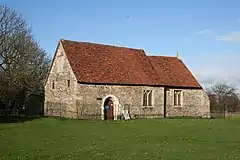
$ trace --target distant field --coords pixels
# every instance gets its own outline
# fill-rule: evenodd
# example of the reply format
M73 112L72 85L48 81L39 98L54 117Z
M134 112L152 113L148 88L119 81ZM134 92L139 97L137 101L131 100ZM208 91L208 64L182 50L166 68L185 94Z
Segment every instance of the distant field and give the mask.
M228 160L235 159L240 159L240 117L235 118L221 119L174 119L142 120L120 121L115 122L107 121L90 121L47 118L36 119L29 121L18 123L0 123L0 159L42 159L46 160L57 159L74 159L78 160L99 159L103 160L118 159L126 160L130 159L139 160L147 159L152 160L152 159L193 160L201 159L208 160L224 159Z

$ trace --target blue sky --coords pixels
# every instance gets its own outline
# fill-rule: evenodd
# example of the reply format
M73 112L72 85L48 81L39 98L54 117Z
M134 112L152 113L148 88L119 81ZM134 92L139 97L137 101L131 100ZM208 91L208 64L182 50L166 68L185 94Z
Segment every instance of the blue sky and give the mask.
M236 0L203 0L199 1L187 0L154 0L148 1L144 0L121 0L117 1L113 0L73 0L69 1L53 0L43 0L39 1L27 0L0 0L1 4L5 4L21 13L33 30L33 34L40 45L52 57L58 41L61 38L81 41L85 41L137 48L143 48L148 55L158 55L175 56L178 50L181 58L193 73L203 86L214 83L223 82L227 82L234 85L240 86L240 8L240 1Z

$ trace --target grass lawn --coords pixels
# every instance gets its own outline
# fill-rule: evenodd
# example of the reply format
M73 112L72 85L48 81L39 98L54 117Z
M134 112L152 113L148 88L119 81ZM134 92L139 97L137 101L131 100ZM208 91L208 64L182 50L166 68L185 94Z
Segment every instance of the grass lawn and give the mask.
M90 121L50 118L41 118L19 123L0 123L0 159L21 159L25 160L30 159L72 159L81 160L96 159L101 160L120 159L124 160L133 159L139 160L146 159L170 159L175 160L180 159L185 160L210 159L214 160L219 159L224 159L228 160L235 159L240 159L240 118L224 119L171 119L118 121L113 122L109 121Z

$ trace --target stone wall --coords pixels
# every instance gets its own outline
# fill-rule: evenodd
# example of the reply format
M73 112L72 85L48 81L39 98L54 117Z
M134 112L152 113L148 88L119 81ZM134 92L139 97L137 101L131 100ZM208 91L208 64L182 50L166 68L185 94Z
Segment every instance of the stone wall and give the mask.
M204 90L188 89L183 89L181 95L182 93L182 105L180 106L174 106L174 89L169 89L171 90L167 91L167 117L180 116L195 116L206 117L210 117L210 102L208 97Z
M79 84L77 87L76 97L78 101L77 106L78 110L86 110L84 111L83 111L82 115L88 114L99 115L98 119L101 119L103 100L109 96L113 95L118 99L122 109L125 108L129 109L129 111L132 117L139 116L158 116L162 117L163 115L163 88L159 87L134 86L123 86L119 85L117 86L95 85ZM153 97L155 100L152 107L144 107L143 104L143 91L146 90L154 90ZM87 107L91 107L91 109L89 108Z
M164 87L131 86L112 86L98 85L94 85L78 84L77 89L76 96L79 102L76 106L78 109L82 111L81 117L83 118L85 114L92 114L100 119L100 115L102 114L102 107L104 99L109 95L113 95L117 97L121 106L129 108L129 111L132 118L136 117L163 117L164 109ZM182 106L174 106L174 100L173 102L174 94L174 89L169 89L166 94L167 98L166 100L167 102L166 106L167 110L167 117L180 116L193 116L210 117L210 106L208 97L206 93L202 90L190 89L186 89L182 90ZM153 90L153 106L143 106L143 90Z
M126 108L129 110L131 118L144 117L163 117L164 111L164 87L135 86L111 85L96 85L80 84L78 83L67 59L61 43L59 43L49 76L45 85L45 91L44 114L47 116L56 116L77 118L84 119L103 119L103 101L109 96L115 96L119 102L120 110ZM178 116L210 116L210 103L207 94L202 90L186 89L182 90L182 106L173 106L174 89L169 89L166 94L167 98L167 117ZM143 94L144 90L153 90L153 106L143 106ZM115 114L121 114L118 110ZM54 82L54 88L52 87Z
M44 115L47 116L51 116L72 117L76 117L76 111L75 113L76 108L75 99L76 91L75 91L77 83L75 76L71 68L68 60L61 44L62 43L60 43L57 49L55 57L53 61L52 67L45 85L45 96L44 111ZM53 86L53 82L54 84L54 89Z

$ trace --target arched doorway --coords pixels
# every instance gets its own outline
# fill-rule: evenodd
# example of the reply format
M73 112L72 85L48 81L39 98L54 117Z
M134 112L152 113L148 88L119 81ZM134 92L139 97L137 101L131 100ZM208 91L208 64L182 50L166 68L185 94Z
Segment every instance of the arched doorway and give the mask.
M107 109L104 109L104 120L113 120L114 118L113 110L114 112L113 102L111 97L109 97L105 100L104 105L104 107L108 106L108 111L105 110Z
M117 118L119 114L119 105L120 107L119 100L113 95L109 95L104 98L103 99L101 108L102 112L102 120L105 120L106 118L106 113L104 111L104 106L105 106L110 103L112 102L113 106L112 104L113 107L110 109L113 109L109 112L111 113L108 113L109 118L108 119L118 120L117 119Z

